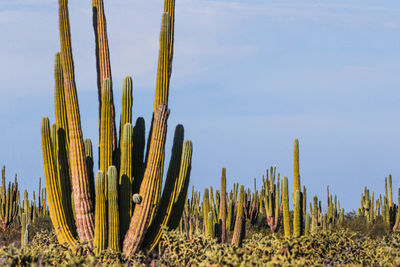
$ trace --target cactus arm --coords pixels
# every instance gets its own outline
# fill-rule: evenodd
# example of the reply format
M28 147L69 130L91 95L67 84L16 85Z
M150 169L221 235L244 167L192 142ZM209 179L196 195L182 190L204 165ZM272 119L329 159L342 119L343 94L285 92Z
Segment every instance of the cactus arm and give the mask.
M172 148L171 158L164 187L162 196L158 206L158 209L155 216L151 222L148 230L146 234L142 247L147 250L151 250L159 240L161 236L163 226L167 226L171 215L171 211L173 207L175 199L179 193L179 187L180 177L179 173L183 150L184 129L182 125L179 124L175 129L174 140Z
M100 149L100 164L99 169L106 173L107 173L108 169L112 164L113 147L112 140L112 128L111 105L111 99L112 95L111 88L111 79L105 79L103 83L102 94L101 118L100 141L99 145ZM106 201L108 197L107 193L108 189L108 186L105 187L105 193ZM108 179L106 174L105 181L106 185L108 184L107 178Z
M132 206L132 184L133 180L132 173L132 146L133 128L131 124L127 122L123 129L122 138L123 138L120 149L121 155L120 167L119 186L119 197L120 219L120 226L121 236L125 236L126 233L129 227L130 213Z
M302 206L301 199L301 193L298 189L295 193L295 197L294 214L293 226L294 230L294 237L299 237L301 234L301 204Z
M288 180L286 176L285 176L282 181L282 196L283 214L283 218L284 232L284 236L286 237L290 237L291 233L290 232L290 220L289 207L288 188Z
M103 103L102 100L102 92L103 84L105 79L110 79L111 93L110 108L111 116L110 114L111 125L111 129L112 151L115 151L117 147L117 140L115 120L115 110L112 93L112 79L110 61L109 48L107 34L106 18L105 17L103 0L92 0L93 18L93 24L95 36L96 48L97 83L98 87L99 109L99 120L101 121L102 114L101 113ZM101 133L100 135L100 142L101 140Z
M221 181L221 197L219 209L220 209L219 213L221 222L221 242L224 243L227 241L226 224L227 214L226 195L226 169L224 168L222 168Z
M61 197L58 190L59 186L57 177L57 173L55 170L54 160L52 152L52 147L50 137L50 129L49 122L48 118L43 118L41 124L43 161L45 176L47 196L49 203L50 216L56 233L57 238L60 244L66 244L70 247L75 247L77 243L72 234L67 224L66 216L64 208Z
M295 139L294 142L294 159L293 166L294 174L293 193L293 201L295 198L295 193L297 190L301 191L300 179L299 168L299 143L298 139Z
M94 247L94 250L97 255L101 253L107 246L107 235L106 212L106 202L104 192L105 194L105 179L103 171L99 170L96 176L96 191L95 222Z
M108 238L108 248L116 251L120 251L120 238L119 240L120 232L120 222L119 218L118 197L118 192L117 188L118 182L117 170L115 166L110 166L107 173L108 179Z
M164 158L165 142L167 126L167 120L169 112L165 104L161 104L158 108L155 116L148 161L140 190L140 194L143 198L142 202L136 206L131 220L129 229L125 237L123 248L125 255L128 256L138 251L142 242L154 209L154 201L157 194L155 186L160 183L162 173L161 169L163 165L162 163Z
M68 12L68 0L59 0L59 20L61 48L62 64L67 112L70 147L69 156L73 187L77 229L80 239L87 242L91 247L91 240L93 239L94 227L94 220L93 207L89 187L88 175L87 173L85 156L80 117L74 73L70 31Z
M245 223L244 210L244 186L242 185L241 184L239 198L238 202L238 206L235 223L234 231L232 239L232 245L237 246L241 246L242 241L244 236L244 227Z

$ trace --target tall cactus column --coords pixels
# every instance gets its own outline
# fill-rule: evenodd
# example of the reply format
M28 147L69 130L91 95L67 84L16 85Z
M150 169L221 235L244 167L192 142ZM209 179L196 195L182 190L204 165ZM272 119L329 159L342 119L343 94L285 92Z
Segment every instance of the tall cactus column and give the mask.
M55 230L56 236L60 244L66 244L70 247L74 248L77 244L77 242L73 236L69 227L68 227L66 214L60 193L60 188L55 167L54 159L52 151L52 147L50 135L50 127L48 118L43 118L41 124L42 144L43 162L45 174L46 188L47 195L50 213L50 217ZM25 206L25 213L27 208ZM25 203L27 207L27 203L25 202Z
M220 221L221 227L220 226L221 233L221 242L224 243L225 243L227 239L226 232L226 218L227 214L226 195L226 169L224 168L222 168L221 181L221 196L220 205L219 210L220 208L219 214L221 222Z
M295 139L294 142L294 155L293 168L294 172L293 181L293 200L295 200L295 193L297 190L301 192L300 178L299 169L299 143L298 139ZM294 205L294 202L293 203Z
M90 185L87 171L86 162L79 110L77 94L75 82L70 31L68 9L68 0L59 0L59 20L61 48L62 64L65 92L65 96L67 112L70 147L69 156L73 187L77 229L80 239L89 243L91 247L94 231L94 219L93 206L90 191Z
M112 136L112 124L111 101L112 97L111 86L111 82L109 79L105 79L103 83L102 94L102 103L101 114L102 114L101 118L100 141L99 145L100 149L100 165L99 169L106 173L107 173L108 169L112 164L113 153ZM108 189L106 185L105 191L105 196L107 200L107 196L108 198L107 191ZM108 184L107 177L106 175L105 179L105 183Z
M103 0L92 0L93 16L93 24L95 36L96 46L96 55L97 77L98 90L99 104L99 118L101 121L102 95L102 91L104 79L110 79L111 85L111 128L112 134L111 138L112 142L112 151L115 151L117 147L117 138L115 120L115 110L114 103L112 95L112 81L110 61L109 48L107 34L106 18L105 17ZM101 135L100 138L101 141Z
M143 198L141 203L136 205L130 224L130 226L125 238L123 246L123 252L128 256L137 252L142 242L154 209L155 209L154 202L157 192L156 193L157 188L155 186L160 183L159 179L162 179L162 164L164 156L167 125L167 120L169 112L165 104L160 104L157 110L153 125L153 129L150 148L148 161L140 190L140 195Z
M291 233L290 226L290 221L289 206L288 187L288 178L285 176L282 181L282 197L283 215L284 235L286 237L290 237Z

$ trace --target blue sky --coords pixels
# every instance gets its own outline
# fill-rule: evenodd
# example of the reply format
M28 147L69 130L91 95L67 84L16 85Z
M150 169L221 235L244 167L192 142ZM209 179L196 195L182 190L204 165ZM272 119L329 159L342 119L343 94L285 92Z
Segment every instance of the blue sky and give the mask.
M400 76L400 3L396 1L296 1L272 1L258 0L234 1L178 0L176 9L175 48L169 105L171 110L167 146L169 151L174 128L178 122L185 126L185 138L193 141L194 147L191 184L202 191L205 186L219 187L221 167L227 167L228 186L237 181L250 187L255 176L260 187L260 179L267 166L276 165L281 175L292 177L293 140L299 137L301 183L307 187L308 200L316 193L324 202L327 184L347 210L357 209L363 186L369 186L376 194L384 191L384 179L390 172L393 176L394 196L397 201L397 189L400 185L400 128L399 124ZM8 179L18 172L21 188L37 188L38 177L43 176L40 131L40 118L47 115L54 123L53 67L54 55L59 49L57 3L52 0L3 0L0 4L0 89L0 165L6 164ZM151 116L155 84L162 0L105 1L116 107L119 115L122 81L125 75L133 76L134 92L133 117L144 116L148 124ZM91 1L69 0L76 78L84 136L89 137L97 144L97 93L91 7Z

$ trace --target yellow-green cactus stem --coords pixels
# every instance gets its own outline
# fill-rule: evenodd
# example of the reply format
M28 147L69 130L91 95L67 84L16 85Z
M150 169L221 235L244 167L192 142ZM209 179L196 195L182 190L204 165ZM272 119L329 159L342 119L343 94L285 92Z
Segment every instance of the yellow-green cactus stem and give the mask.
M67 114L65 96L63 76L61 60L61 53L57 52L55 56L54 81L55 79L55 114L57 129L58 132L63 131L65 138L65 149L68 153L69 149L68 128Z
M160 45L158 61L157 77L156 90L154 101L154 108L153 112L155 113L156 109L161 103L168 104L169 85L170 75L170 63L171 25L171 17L169 13L164 12L162 16L161 28L160 35Z
M178 185L177 194L175 194L173 199L174 203L171 210L171 214L169 219L167 225L169 229L176 229L178 225L179 218L181 218L185 203L186 203L187 194L189 182L191 169L191 164L193 149L193 144L189 139L184 142L179 172Z
M316 195L315 195L313 199L312 219L311 231L312 233L316 233L318 228L318 199Z
M288 178L285 176L282 181L282 198L283 214L284 237L290 237L291 233L290 219L289 208L288 186Z
M122 145L123 136L123 132L125 124L129 123L132 124L132 99L133 101L132 92L132 79L130 76L126 76L123 81L123 89L122 93L121 110L120 124L119 135L120 135L119 144L120 148Z
M94 248L94 250L97 255L101 253L107 246L107 222L106 211L105 188L105 179L103 171L99 170L96 176L96 190L95 223Z
M92 144L91 139L87 138L85 140L84 138L85 151L87 168L88 172L90 187L91 196L95 196L95 184L94 169L93 171L94 166L93 153L93 148Z
M293 233L294 237L299 237L301 234L301 205L302 207L301 198L301 193L298 189L295 193L295 201L294 210L293 229L294 229Z
M221 181L221 197L219 209L219 213L221 222L220 230L221 228L221 242L224 243L227 241L226 225L227 215L226 195L226 168L222 168Z
M132 157L133 157L133 177L132 194L139 193L140 187L143 177L145 167L144 162L145 137L145 122L143 118L139 117L136 121L133 132L133 153ZM132 217L133 207L132 206L131 213Z
M392 194L392 176L390 173L388 177L389 189L389 197L388 199L389 207L393 207L394 206Z
M68 123L69 149L69 161L72 179L76 217L77 230L81 241L87 242L91 247L94 233L94 216L92 200L90 193L90 184L88 180L83 139L81 125L76 87L75 82L73 61L70 30L68 10L68 0L59 0L59 17L60 35L61 49L62 65L66 105Z
M203 206L202 204L203 211L204 225L204 229L206 232L209 226L207 225L212 222L209 222L208 219L208 214L210 211L209 194L209 189L207 188L205 188L203 198Z
M245 226L244 205L244 194L245 194L243 185L241 185L240 190L239 198L238 202L238 206L236 215L235 224L232 240L232 245L239 247L241 246L243 238L244 238L245 234Z
M108 200L107 204L108 208L108 248L115 251L120 251L120 222L119 217L118 196L118 192L117 188L118 184L118 177L117 170L115 166L110 166L107 173L108 179Z
M233 214L234 210L234 202L231 198L229 201L228 199L228 204L226 224L226 231L231 231L232 227Z
M310 214L308 213L306 213L305 217L305 221L304 234L305 236L309 236L310 232Z
M169 76L171 76L172 70L173 49L174 41L174 31L175 11L175 0L164 0L164 12L168 13L169 14L171 18L170 26L170 30L169 53Z
M400 222L400 207L399 209L400 205L400 187L398 190L398 200L397 209L396 209L397 211L396 216L395 223L392 229L394 231L398 230Z
M102 94L101 120L100 139L100 165L99 169L106 173L107 173L108 169L112 164L113 151L112 138L112 129L111 106L111 82L109 79L105 79L103 83ZM105 189L105 195L106 199L108 198L107 187ZM108 184L107 177L106 175L105 179L105 183Z
M111 125L112 133L111 131L112 147L112 151L116 151L117 145L117 140L115 120L115 111L113 98L112 93L112 79L110 61L109 48L107 35L107 31L106 20L104 10L103 0L92 0L93 20L93 24L95 36L96 48L96 56L97 78L98 91L99 105L99 122L101 121L101 117L102 101L102 92L103 84L105 79L110 79L111 83L111 102L110 106L111 112ZM101 133L100 135L100 143L101 141Z
M167 120L169 112L165 104L161 104L158 108L154 119L152 135L148 161L139 194L143 197L141 204L136 204L131 220L129 229L125 237L123 245L123 251L127 257L128 257L138 251L143 240L155 207L154 205L158 189L156 185L161 184L163 163L165 148L165 142L167 126Z
M147 232L142 246L146 251L151 251L156 247L162 236L162 228L166 226L171 230L176 229L182 217L182 213L187 205L187 194L191 169L192 147L192 143L190 140L186 140L182 149L179 149L181 137L183 137L183 125L178 125L175 132L174 143L177 142L175 152L179 152L181 150L180 164L178 169L179 173L174 172L173 162L170 162L170 168L167 174L167 182L168 180L168 173L172 177L176 175L178 176L172 182L172 186L165 184L165 186L159 209L157 210L156 215ZM175 161L173 159L174 155L171 155L171 161ZM173 150L172 154L174 154L174 147L173 145ZM165 201L166 206L163 205Z
M123 138L120 149L121 155L120 165L119 182L119 200L120 222L120 226L121 236L124 237L129 227L130 217L130 211L132 207L132 184L133 180L132 173L132 152L133 144L132 146L133 136L133 128L130 123L126 123L123 129L122 138Z
M306 188L307 187L303 186L302 199L302 210L303 216L305 219L305 215L307 214L306 208L307 204L306 197ZM336 197L335 198L336 200Z
M208 220L206 231L206 236L213 238L215 237L214 225L213 220L214 220L213 217L213 213L214 212L210 211L207 216L207 222Z
M55 233L59 243L73 248L77 245L77 242L73 236L68 226L64 207L60 193L60 187L57 176L57 173L55 169L55 162L53 157L51 140L50 139L50 127L48 118L43 118L41 124L42 144L43 162L46 186L47 190L47 195L50 213L50 217L55 230Z
M295 198L295 192L298 191L296 190L301 191L300 179L299 166L299 143L298 139L295 139L294 142L294 159L293 163L294 177L293 182L294 180L293 187L293 201Z

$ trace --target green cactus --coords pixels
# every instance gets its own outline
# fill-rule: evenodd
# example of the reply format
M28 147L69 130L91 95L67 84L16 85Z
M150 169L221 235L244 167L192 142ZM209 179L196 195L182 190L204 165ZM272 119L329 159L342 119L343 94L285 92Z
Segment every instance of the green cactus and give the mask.
M90 184L86 165L86 161L82 133L75 80L72 52L68 8L68 0L59 0L59 20L61 51L61 57L63 76L68 124L69 148L69 163L72 180L76 218L77 231L79 236L82 241L87 242L90 247L92 244L94 229L94 218L92 198L89 188Z
M295 192L298 191L296 190L301 191L300 179L299 166L299 143L298 139L295 139L294 142L294 157L293 168L294 172L293 194L293 199L295 199Z
M240 247L244 238L245 234L245 226L246 220L244 214L244 194L245 194L243 185L241 185L240 190L239 198L238 202L238 206L236 215L234 231L231 244L238 247Z
M290 227L291 229L290 222L289 206L288 187L288 180L286 176L285 176L282 181L282 198L283 214L284 237L290 237L291 233Z
M221 197L219 209L220 223L221 238L221 242L224 243L227 241L227 235L226 226L227 214L226 195L226 169L222 167L221 182Z
M99 170L96 176L96 190L95 223L94 246L94 250L98 256L107 246L107 228L106 213L105 184L105 179L103 171Z
M100 165L99 169L106 173L107 173L109 166L113 165L112 159L113 157L113 150L112 129L111 106L111 100L112 96L111 87L111 79L105 79L103 83L102 94L101 116L100 141L99 147L100 151ZM105 190L105 195L107 201L108 195L107 193L108 189L106 186ZM108 182L108 177L106 175L105 179L105 183L107 186Z
M301 213L302 213L301 209L302 205L301 197L301 193L298 189L295 193L295 199L294 212L293 227L294 231L293 232L294 237L299 237L301 234L302 230L301 223Z
M125 236L126 233L129 227L130 217L132 206L132 184L133 180L132 175L132 148L133 128L130 123L126 123L123 129L122 136L123 139L119 150L121 153L120 163L119 182L119 198L120 226L121 236Z
M119 240L120 232L119 208L118 205L118 192L117 188L118 184L118 179L117 170L115 166L110 166L107 173L108 179L108 220L108 248L116 251L120 251L120 238Z
M306 213L305 217L305 221L304 234L305 236L309 236L310 232L310 214L308 213Z
M312 217L311 231L314 235L317 232L318 228L318 199L316 195L315 195L313 199Z

